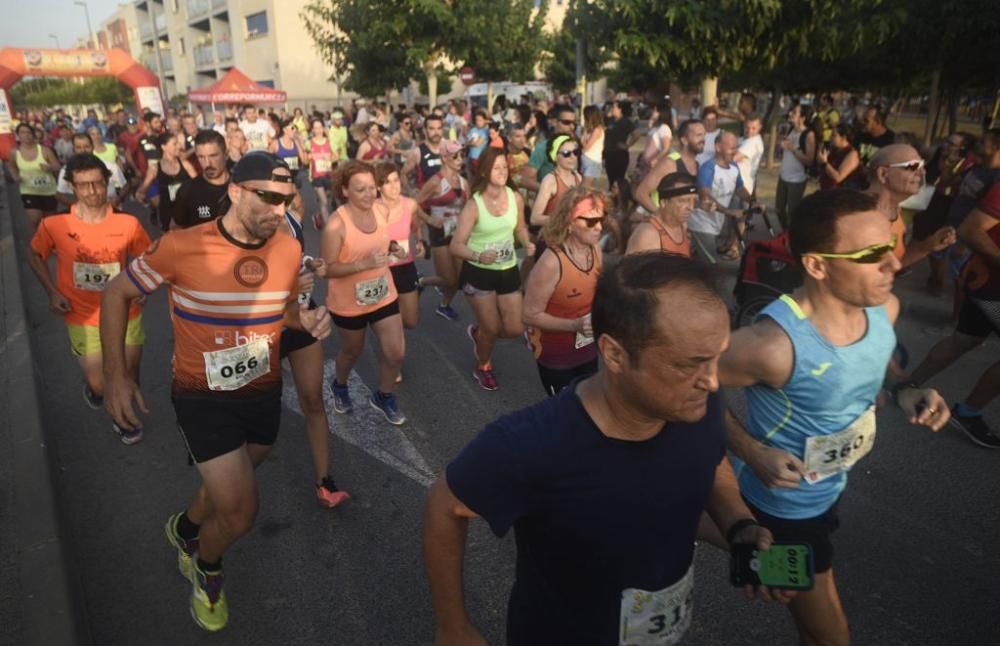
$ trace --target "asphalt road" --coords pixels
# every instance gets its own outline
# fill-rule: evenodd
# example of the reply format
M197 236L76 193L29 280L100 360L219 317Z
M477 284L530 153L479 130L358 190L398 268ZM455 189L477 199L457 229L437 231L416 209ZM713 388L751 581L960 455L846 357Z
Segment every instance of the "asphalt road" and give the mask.
M420 328L407 334L407 355L399 400L410 421L401 428L390 427L366 410L345 418L330 411L333 474L354 499L334 511L321 509L313 502L311 465L302 419L289 396L276 449L258 471L261 504L256 528L229 551L225 560L231 620L225 631L211 636L196 627L188 615L188 586L176 570L174 552L165 542L162 526L167 517L185 506L198 481L176 433L169 395L172 337L163 290L151 298L145 312L147 340L142 366L143 389L151 409L142 443L126 448L113 434L106 414L89 410L81 397L81 379L62 322L49 312L41 288L25 294L42 383L40 408L58 467L56 484L92 642L99 645L288 644L430 644L434 638L431 607L421 559L421 519L427 484L483 425L498 415L537 401L543 395L531 356L520 341L501 342L495 359L500 391L482 392L471 379L472 355L464 330L472 315L462 296L455 301L462 318L456 324L434 316L434 290L424 292ZM992 551L1000 531L1000 454L977 448L951 428L937 434L909 426L895 408L880 410L877 449L855 468L841 506L842 528L835 536L837 578L856 644L1000 644L996 610L1000 557ZM794 628L784 608L745 601L727 582L727 560L718 550L699 547L694 620L686 644L795 644ZM513 579L514 536L496 539L481 522L473 522L466 560L467 600L470 613L491 644L502 644L506 599ZM907 304L898 331L917 361L947 329L948 302L926 298L917 288L924 278L918 271L897 289ZM993 340L935 383L951 401L964 395L979 372L997 357L999 345ZM375 381L375 359L369 343L352 386L360 391ZM307 226L308 249L317 250L317 234ZM325 342L328 359L333 359L336 335ZM11 205L16 218L23 215L19 204Z

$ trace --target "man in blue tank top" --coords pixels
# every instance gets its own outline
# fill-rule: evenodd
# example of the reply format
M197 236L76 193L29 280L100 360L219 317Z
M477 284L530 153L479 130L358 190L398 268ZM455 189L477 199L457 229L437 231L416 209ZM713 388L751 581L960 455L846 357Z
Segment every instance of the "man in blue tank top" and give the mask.
M791 251L803 269L804 286L765 307L753 326L735 332L720 364L720 380L724 386L747 388L748 424L745 430L733 416L728 417L728 443L743 496L757 519L774 534L776 541L811 544L814 552L816 579L814 590L799 594L789 605L804 644L848 645L849 629L834 582L830 534L838 527L837 506L851 467L871 450L876 436L875 404L896 339L893 329L900 303L891 291L900 263L892 252L895 242L889 221L879 213L875 197L847 189L836 189L807 196L796 209L789 232ZM911 423L925 425L937 431L949 420L949 409L936 390L907 388L898 391L897 400Z

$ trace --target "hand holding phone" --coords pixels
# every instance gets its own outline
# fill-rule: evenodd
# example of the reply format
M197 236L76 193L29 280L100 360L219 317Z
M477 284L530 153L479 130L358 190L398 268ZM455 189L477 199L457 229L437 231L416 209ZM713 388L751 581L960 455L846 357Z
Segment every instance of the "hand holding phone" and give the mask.
M732 546L730 566L730 579L733 586L742 587L748 585L757 586L762 585L773 589L790 590L811 590L815 582L815 571L811 546L807 544L773 543L769 550L761 550L751 544L736 544Z

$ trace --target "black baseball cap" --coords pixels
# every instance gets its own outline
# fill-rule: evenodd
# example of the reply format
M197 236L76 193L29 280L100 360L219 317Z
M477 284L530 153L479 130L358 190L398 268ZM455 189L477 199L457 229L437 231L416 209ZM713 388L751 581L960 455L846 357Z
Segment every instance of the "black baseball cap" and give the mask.
M254 180L273 181L291 183L293 181L290 168L285 162L273 154L263 151L254 151L244 155L236 164L231 171L231 181L236 184ZM285 169L289 174L274 174L275 169Z

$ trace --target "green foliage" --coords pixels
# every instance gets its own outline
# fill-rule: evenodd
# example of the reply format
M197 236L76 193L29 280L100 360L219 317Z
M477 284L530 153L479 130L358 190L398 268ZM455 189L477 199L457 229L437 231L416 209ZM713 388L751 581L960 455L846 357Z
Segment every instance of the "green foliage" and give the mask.
M555 33L543 35L544 41L541 67L544 76L558 92L568 92L576 88L576 45L578 38L583 40L584 71L589 81L605 77L604 65L613 57L610 49L592 36L599 30L604 17L595 11L595 6L583 0L571 0L566 13L561 29Z
M534 0L459 0L454 3L454 15L456 30L448 35L447 51L450 58L475 68L477 80L487 82L509 81L522 82L533 80L535 67L541 57L545 41L543 28L548 6L547 1L543 0L536 12Z
M11 89L11 98L16 106L29 108L62 105L88 105L93 104L110 105L115 103L132 101L133 95L132 90L113 77L98 77L84 80L81 84L68 79L39 78L26 80Z
M438 95L447 95L452 91L453 85L453 75L441 66L436 70L437 82L437 91ZM419 77L419 91L421 95L429 96L429 90L427 76L424 74Z
M441 58L454 27L454 16L445 0L312 0L303 10L301 18L324 62L333 66L344 83L345 89L367 96L377 96L389 89L400 89L408 85L410 79L424 77L423 66L429 61L434 62Z

